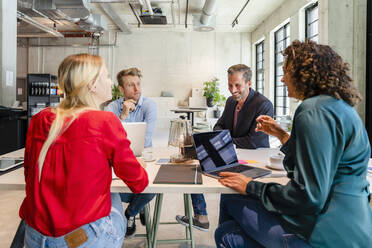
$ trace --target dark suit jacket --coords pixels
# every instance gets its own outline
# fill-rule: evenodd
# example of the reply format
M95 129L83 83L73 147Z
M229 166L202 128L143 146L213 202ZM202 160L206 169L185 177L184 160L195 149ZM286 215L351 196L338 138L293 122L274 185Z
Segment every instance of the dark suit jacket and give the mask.
M224 111L222 115L214 127L214 130L228 129L233 139L234 144L236 144L237 148L251 149L255 149L261 147L269 147L269 142L268 135L262 132L255 132L256 124L257 126L256 118L261 115L268 115L273 117L273 106L271 102L266 97L250 88L250 92L239 113L235 130L233 130L233 124L235 109L238 102L234 100L232 96L227 99L226 104Z

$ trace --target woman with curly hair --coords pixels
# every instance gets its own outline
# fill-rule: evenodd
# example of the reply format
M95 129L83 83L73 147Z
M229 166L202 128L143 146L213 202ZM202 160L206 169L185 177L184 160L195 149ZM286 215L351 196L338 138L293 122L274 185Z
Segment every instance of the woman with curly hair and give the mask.
M332 48L309 41L304 42L294 41L284 52L285 60L283 66L284 75L282 80L288 88L289 96L303 101L295 112L291 135L287 134L270 116L258 116L256 130L278 137L283 145L281 150L285 155L284 164L289 182L285 185L257 182L241 174L231 173L221 173L220 183L236 190L242 195L221 195L219 226L215 233L216 247L366 247L370 247L372 243L372 213L369 203L369 184L366 179L367 167L370 156L370 146L365 128L359 116L353 107L361 98L348 74L348 66Z

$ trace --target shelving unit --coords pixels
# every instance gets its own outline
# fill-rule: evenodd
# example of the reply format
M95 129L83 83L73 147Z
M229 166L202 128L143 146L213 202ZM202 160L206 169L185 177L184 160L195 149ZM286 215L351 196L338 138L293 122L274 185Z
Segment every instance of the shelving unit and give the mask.
M31 117L39 112L43 109L47 107L57 105L60 101L60 96L58 95L57 84L57 77L53 75L49 74L28 74L27 77L27 119L29 124Z

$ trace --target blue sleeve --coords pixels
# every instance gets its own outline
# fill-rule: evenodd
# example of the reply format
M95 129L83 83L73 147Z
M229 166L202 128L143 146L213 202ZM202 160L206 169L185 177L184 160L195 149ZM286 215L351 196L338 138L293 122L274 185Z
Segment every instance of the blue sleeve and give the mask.
M148 147L152 147L152 138L156 128L157 114L157 105L154 100L150 100L146 105L146 109L144 113L144 121L145 121L147 125L146 129L145 142L145 148Z
M120 112L120 101L118 100L116 100L112 102L103 109L106 111L112 112L120 119L121 110Z
M281 214L293 215L294 214L317 214L322 210L326 203L337 168L343 152L344 142L342 131L334 116L321 110L317 109L300 113L294 118L293 131L291 137L282 149L286 156L284 160L284 164L287 170L290 181L285 185L273 183L265 183L253 181L247 184L246 192L250 196L260 200L268 211Z

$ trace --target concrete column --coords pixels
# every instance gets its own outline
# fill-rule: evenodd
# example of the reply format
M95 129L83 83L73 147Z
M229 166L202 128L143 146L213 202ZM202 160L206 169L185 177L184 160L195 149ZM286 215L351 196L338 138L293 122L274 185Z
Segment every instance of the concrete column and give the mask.
M329 45L338 52L347 63L349 63L353 80L359 91L365 99L366 73L366 18L367 0L319 0L319 43ZM365 100L356 107L359 114L364 121L365 118Z
M251 50L252 44L252 36L250 32L245 32L247 33L241 33L241 63L244 64L245 64L250 67L253 68L252 61L252 56L255 56L253 55L252 54L252 48Z
M0 80L1 78L0 87L0 105L8 106L12 106L12 105L16 99L16 75L17 41L17 1L0 0L0 34L1 32L0 41Z

